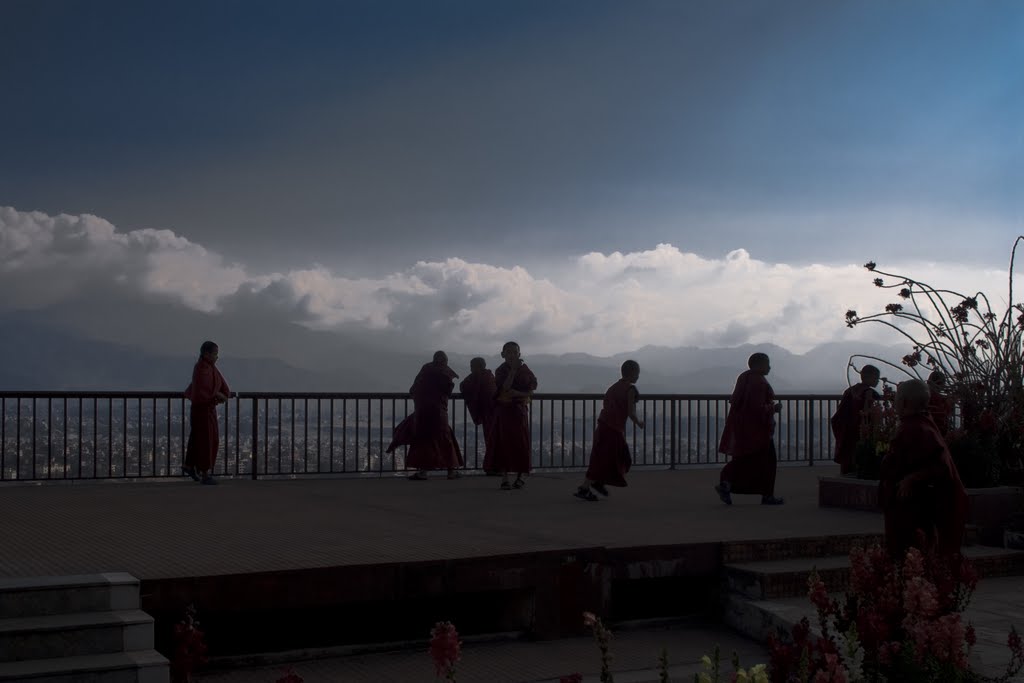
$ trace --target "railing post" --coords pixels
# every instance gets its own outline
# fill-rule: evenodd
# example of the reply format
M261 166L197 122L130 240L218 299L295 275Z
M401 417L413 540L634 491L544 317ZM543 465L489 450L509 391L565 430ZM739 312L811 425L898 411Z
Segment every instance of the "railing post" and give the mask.
M258 457L258 441L259 427L258 406L259 400L255 396L251 400L252 420L251 418L252 428L251 453L250 452L251 462L251 478L255 481L258 477L257 469Z
M807 425L806 429L807 435L807 444L808 466L814 466L814 437L815 409L814 411L815 402L813 398L808 398L807 405Z
M670 469L675 470L677 462L677 399L671 399L670 404Z

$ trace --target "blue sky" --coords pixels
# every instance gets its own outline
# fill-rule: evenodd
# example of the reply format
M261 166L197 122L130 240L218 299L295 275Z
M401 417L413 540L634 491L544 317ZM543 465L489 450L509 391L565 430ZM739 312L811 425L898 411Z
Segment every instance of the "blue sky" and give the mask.
M1004 269L1012 239L1024 228L1024 3L1012 1L606 1L592 0L294 2L218 1L148 2L7 0L0 5L0 206L10 207L11 240L23 240L27 225L59 225L45 216L93 214L124 236L145 229L167 229L203 253L198 262L231 271L213 290L226 297L242 282L258 290L279 274L310 299L307 273L322 268L333 289L400 281L402 293L420 281L415 263L462 259L452 272L526 268L533 282L556 281L570 301L585 295L557 278L578 272L585 254L623 252L628 268L685 268L693 255L713 273L730 270L728 254L740 249L766 273L781 265L844 267L873 260ZM837 299L807 307L817 314L847 305ZM462 293L440 307L440 319L459 309ZM681 286L678 279L653 279L646 286ZM778 311L792 311L793 300L778 300ZM662 242L680 252L667 259Z
M0 109L1 201L22 210L97 214L124 228L166 228L247 261L303 263L311 256L356 268L367 256L396 262L457 255L507 263L582 252L644 249L663 241L712 257L740 247L770 261L861 261L898 228L927 257L999 262L1024 220L1024 5L1016 2L440 2L55 2L43 0L0 5L0 77L8 104Z

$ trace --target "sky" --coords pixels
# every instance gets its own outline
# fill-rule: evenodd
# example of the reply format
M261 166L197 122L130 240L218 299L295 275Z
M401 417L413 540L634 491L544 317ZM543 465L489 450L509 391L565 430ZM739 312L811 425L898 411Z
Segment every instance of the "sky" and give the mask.
M389 330L414 344L437 343L465 351L512 337L543 351L609 354L649 344L717 346L769 342L797 350L859 334L842 324L846 308L876 309L885 303L860 265L871 259L965 291L1004 291L1009 250L1024 224L1024 4L1014 1L652 1L553 0L533 1L150 2L6 0L0 8L0 280L6 293L0 312L65 304L83 293L122 289L155 307L171 304L225 316L245 310L327 331ZM117 315L92 299L96 316Z

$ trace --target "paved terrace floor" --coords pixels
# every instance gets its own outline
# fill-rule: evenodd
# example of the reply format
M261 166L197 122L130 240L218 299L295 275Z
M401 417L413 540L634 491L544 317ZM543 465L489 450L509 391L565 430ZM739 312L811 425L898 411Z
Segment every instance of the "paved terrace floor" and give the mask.
M837 474L835 466L793 466L779 469L777 492L788 500L785 506L763 507L756 496L736 496L733 507L723 506L712 489L718 470L644 471L631 473L629 488L612 490L611 498L591 504L572 498L580 473L537 473L522 491L500 491L498 478L477 476L448 481L443 476L423 482L398 479L221 480L220 486L202 486L185 479L160 482L81 482L38 485L0 485L0 576L11 577L125 571L145 580L324 567L459 558L590 547L618 547L882 532L880 514L817 507L817 476Z

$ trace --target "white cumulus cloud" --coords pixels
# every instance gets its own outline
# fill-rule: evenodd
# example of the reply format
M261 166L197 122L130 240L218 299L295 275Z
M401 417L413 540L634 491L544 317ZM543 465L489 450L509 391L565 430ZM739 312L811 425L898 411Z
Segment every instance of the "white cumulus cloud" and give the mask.
M400 333L412 347L442 345L455 351L476 352L515 337L530 352L581 351L606 355L647 345L733 346L744 343L773 343L798 352L827 341L861 338L898 343L899 338L879 328L846 329L843 315L848 308L869 314L898 299L893 291L872 286L873 275L858 264L788 264L763 262L741 248L713 259L666 244L633 253L587 253L566 261L562 267L544 274L523 266L506 268L458 259L411 263L406 269L372 278L352 278L315 264L305 269L256 273L168 230L141 229L124 232L96 216L49 215L0 207L0 285L15 295L3 298L0 308L37 308L58 302L86 286L123 287L153 301L168 300L207 312L257 311L269 321L296 322L318 329L362 328ZM987 291L997 307L1006 305L1006 271L945 263L915 263L899 254L868 253L882 268L906 273L935 284L969 293Z

